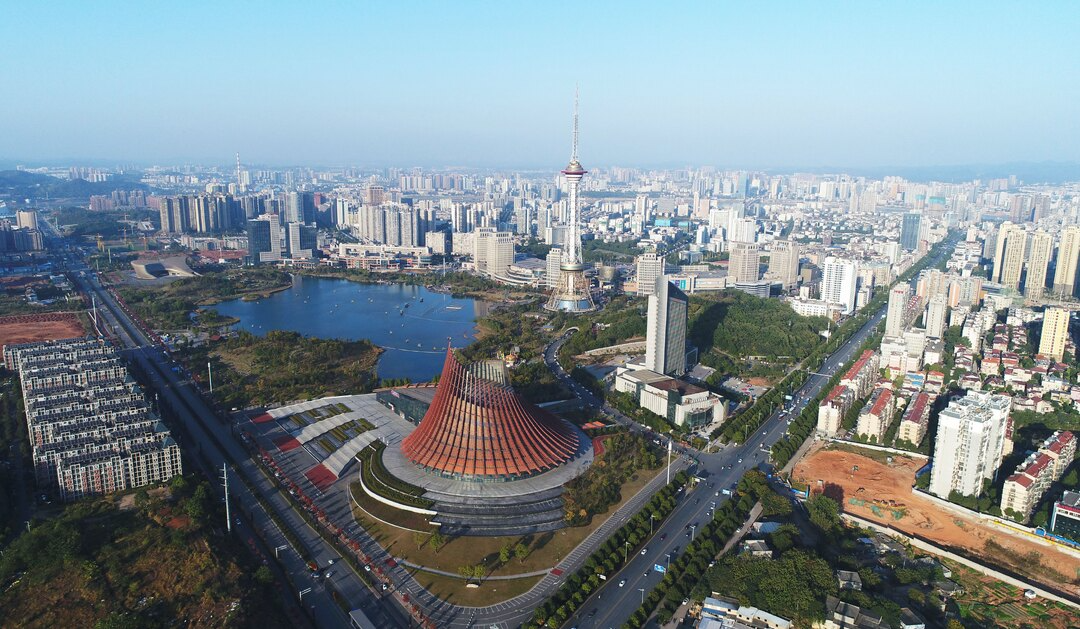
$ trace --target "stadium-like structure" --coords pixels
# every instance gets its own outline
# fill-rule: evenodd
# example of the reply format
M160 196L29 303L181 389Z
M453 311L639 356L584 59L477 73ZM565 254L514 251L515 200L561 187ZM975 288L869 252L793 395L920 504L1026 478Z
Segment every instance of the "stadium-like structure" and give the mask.
M434 399L416 430L401 442L402 452L410 461L435 474L460 480L490 482L520 480L551 470L569 461L581 448L582 433L563 420L521 399L509 386L502 363L480 362L467 367L448 349Z

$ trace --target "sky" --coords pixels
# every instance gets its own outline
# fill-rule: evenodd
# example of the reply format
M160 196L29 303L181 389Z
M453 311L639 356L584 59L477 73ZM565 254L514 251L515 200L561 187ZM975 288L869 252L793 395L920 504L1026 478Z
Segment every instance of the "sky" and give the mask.
M252 2L219 0L215 2L13 2L6 5L0 29L0 159L19 161L112 160L123 163L230 164L239 150L244 163L268 165L448 166L558 169L568 160L575 85L580 89L580 160L588 166L715 166L723 168L854 168L1080 160L1080 8L1073 2L466 2Z

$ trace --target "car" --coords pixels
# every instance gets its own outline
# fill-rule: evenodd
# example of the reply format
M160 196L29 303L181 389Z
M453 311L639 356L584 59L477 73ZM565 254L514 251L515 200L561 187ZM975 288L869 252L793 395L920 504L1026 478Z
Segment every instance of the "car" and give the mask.
M660 535L659 539L662 541L666 540L667 536L667 534L665 533Z
M240 518L236 518L235 520L235 524L236 526L240 526L241 524L241 520Z
M685 605L689 603L689 599L684 598L682 601L682 605Z
M717 491L715 492L714 493L714 497L717 497L721 494L719 493L721 492Z
M618 587L624 587L626 583L625 579L619 581Z
M640 553L641 555L645 555L647 554L648 548L646 547L642 549Z
M741 458L739 458L737 462L740 464L743 463L743 459Z
M366 572L370 572L371 570L371 569L370 565L366 564L364 565L364 569Z
M383 583L381 586L382 591L386 591L388 588L387 584Z
M595 616L598 612L598 608L594 608L594 609L590 611L587 615L587 618L591 618Z
M334 573L333 571L327 571L326 573L325 571L324 577L328 579L332 577Z
M333 565L335 560L332 558L328 560L328 565Z
M647 578L649 575L649 571L646 570L643 574L643 577Z

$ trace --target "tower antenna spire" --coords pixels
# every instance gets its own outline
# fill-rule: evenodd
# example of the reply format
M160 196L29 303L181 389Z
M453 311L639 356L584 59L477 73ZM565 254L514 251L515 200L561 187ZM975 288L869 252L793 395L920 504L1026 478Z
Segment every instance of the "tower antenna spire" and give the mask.
M239 151L236 154L236 165L237 187L237 191L240 192L244 191L244 188L241 177L241 165Z
M572 151L571 162L578 162L578 106L579 94L578 86L575 84L575 94L573 120L572 141Z

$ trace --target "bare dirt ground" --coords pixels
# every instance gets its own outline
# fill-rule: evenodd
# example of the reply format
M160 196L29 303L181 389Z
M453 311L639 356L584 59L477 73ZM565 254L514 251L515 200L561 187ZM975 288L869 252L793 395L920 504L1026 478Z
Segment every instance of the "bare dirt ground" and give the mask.
M1043 544L1022 534L972 516L965 516L955 513L912 491L916 471L924 465L924 459L895 456L891 465L885 463L883 453L868 451L869 457L845 450L827 449L818 443L795 468L793 477L808 484L812 493L824 493L838 500L844 511L926 539L946 547L963 548L982 558L991 565L999 565L1040 582L1058 586L1080 596L1080 560L1071 554Z
M39 315L18 315L7 317L0 317L0 345L23 343L78 337L84 335L85 331L77 316L72 313L50 313Z

